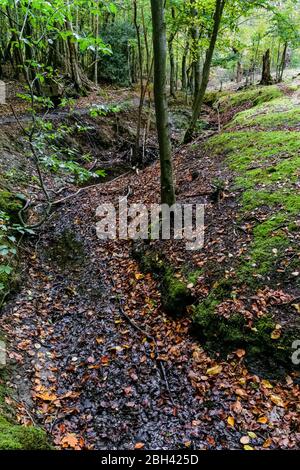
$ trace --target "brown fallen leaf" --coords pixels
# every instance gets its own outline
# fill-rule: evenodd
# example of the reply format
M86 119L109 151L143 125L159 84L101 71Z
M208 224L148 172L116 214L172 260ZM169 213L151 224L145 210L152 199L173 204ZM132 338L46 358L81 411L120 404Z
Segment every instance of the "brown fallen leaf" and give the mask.
M68 433L68 434L64 436L61 440L61 443L62 447L67 448L65 447L70 447L74 449L78 448L78 444L79 442L77 436L73 433Z
M239 350L235 351L236 356L240 358L243 358L241 357L245 356L246 352L244 349L237 349Z

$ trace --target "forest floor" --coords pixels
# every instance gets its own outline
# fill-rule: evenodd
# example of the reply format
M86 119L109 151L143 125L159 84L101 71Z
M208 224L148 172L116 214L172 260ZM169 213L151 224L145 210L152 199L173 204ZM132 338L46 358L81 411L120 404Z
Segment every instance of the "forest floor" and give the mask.
M157 161L138 172L133 171L78 193L75 185L61 193L60 198L74 194L59 205L37 236L23 242L20 248L22 281L19 289L3 307L0 324L8 342L8 354L12 367L10 383L17 406L17 420L24 425L37 424L47 431L58 448L87 449L281 449L299 448L299 372L276 363L276 370L266 366L259 356L253 360L245 345L212 351L198 332L198 324L193 309L209 298L223 280L230 281L230 293L213 304L221 317L227 319L237 310L245 315L252 332L256 320L271 312L276 321L268 334L273 342L280 339L286 323L298 324L299 312L297 308L299 293L299 247L299 234L295 227L299 213L260 199L267 186L259 171L265 172L267 165L261 155L271 158L276 175L280 169L280 178L273 178L270 193L299 194L297 171L300 94L298 87L273 87L263 91L219 96L220 122L223 131L218 133L217 111L208 105L203 117L205 131L191 145L183 147L178 144L178 129L173 129L176 188L178 202L205 204L205 245L203 250L191 253L183 249L183 241L150 243L151 251L168 260L176 279L186 282L195 303L181 316L167 314L162 305L161 279L141 267L135 256L136 244L125 240L99 241L96 235L96 208L106 202L118 203L119 197L128 197L128 202L159 203L159 165ZM264 231L264 236L276 244L256 247L260 236L254 230L275 216L273 230L284 230L284 242ZM121 118L122 127L135 127L131 111ZM172 103L172 122L177 121L184 105ZM249 281L238 284L236 273L244 272L248 279L262 281L256 285ZM252 258L257 247L269 272L260 269L260 261ZM16 131L9 120L4 127L8 137ZM56 190L59 181L48 175L46 179ZM240 219L241 206L247 203L247 217ZM242 266L236 265L248 249L250 254ZM251 174L247 184L240 179L246 170ZM288 135L293 139L282 148L284 136ZM282 274L283 263L286 282L275 276ZM247 200L241 203L241 197L251 190ZM106 154L115 150L107 144ZM5 153L13 154L7 143ZM110 94L106 102L116 102ZM292 162L288 173L285 162ZM206 304L207 311L211 311L211 304ZM253 191L257 200L253 206Z

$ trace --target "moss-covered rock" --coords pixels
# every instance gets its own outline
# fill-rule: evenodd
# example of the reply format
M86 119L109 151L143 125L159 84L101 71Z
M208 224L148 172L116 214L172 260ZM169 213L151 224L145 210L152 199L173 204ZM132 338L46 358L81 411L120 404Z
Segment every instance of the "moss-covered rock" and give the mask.
M235 348L240 347L245 347L249 357L259 356L267 361L284 365L289 368L293 367L291 360L293 351L292 347L293 341L299 338L300 328L294 325L286 326L279 337L273 335L276 330L276 323L275 318L268 314L256 319L249 324L243 314L237 312L231 315L227 318L218 314L217 309L221 302L222 295L212 289L211 293L205 300L194 307L193 319L195 330L200 336L205 338L208 347L221 352L225 354Z
M34 426L29 426L27 427L19 425L14 424L10 422L2 416L0 416L0 450L47 450L51 449L46 433L42 430Z
M0 211L2 211L6 213L11 216L12 216L22 208L23 204L21 200L20 199L10 192L6 190L0 190Z
M133 254L139 263L140 269L144 272L150 272L157 278L159 287L161 292L161 299L163 308L169 313L176 316L179 316L185 313L187 306L192 304L193 300L190 291L187 287L188 281L182 276L175 272L173 268L167 263L163 256L160 255L149 247L139 243L134 247Z
M187 306L191 304L193 300L189 290L185 282L181 279L177 277L175 272L171 268L167 267L164 271L161 282L161 297L163 306L166 311L177 316L184 314Z

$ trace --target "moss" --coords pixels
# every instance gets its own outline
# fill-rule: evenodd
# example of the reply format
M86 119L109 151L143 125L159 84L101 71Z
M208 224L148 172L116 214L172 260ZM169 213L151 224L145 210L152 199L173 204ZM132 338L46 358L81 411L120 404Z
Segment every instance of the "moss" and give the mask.
M163 308L169 313L177 316L181 315L185 312L188 305L192 304L193 300L190 291L187 287L188 283L191 282L177 276L174 270L166 261L163 256L160 255L149 247L148 247L143 244L139 243L134 246L133 255L138 262L141 270L146 273L150 272L157 278L159 287L161 292L161 300ZM192 273L197 276L198 271Z
M223 97L228 96L229 93L225 91L217 91L213 90L205 93L204 100L203 99L204 104L208 105L209 106L213 106L214 104L215 103Z
M220 107L221 111L226 111L231 108L238 107L244 104L248 103L252 106L256 106L274 99L283 96L283 92L275 85L271 85L273 86L254 87L249 88L245 90L233 93L220 98Z
M33 426L27 427L13 424L5 418L0 416L0 450L41 450L52 449L48 442L46 434L44 431Z
M189 283L196 284L198 280L198 278L202 276L203 272L203 269L198 269L191 271L187 272L187 282Z
M246 127L253 127L257 126L261 128L272 129L270 128L286 127L290 127L294 126L298 124L300 120L300 108L292 109L292 110L276 112L267 112L267 114L258 115L250 119L247 115L241 115L236 117L236 118L232 123L230 127L233 127L237 125L243 125Z
M294 105L290 99L286 97L281 97L259 105L238 113L230 123L226 127L227 130L238 126L242 126L246 128L257 126L269 128L272 127L291 125L299 122L299 115L297 121L297 116L300 111L300 107Z
M23 426L15 423L13 416L14 412L12 408L6 404L5 397L9 394L5 384L7 377L7 372L3 370L0 373L0 450L48 450L52 448L48 440L47 434L41 429L35 426Z
M0 210L7 213L7 214L12 215L17 212L21 209L23 204L22 203L17 197L10 192L5 190L0 190Z
M270 132L256 131L241 131L239 132L226 132L210 139L206 145L208 151L218 154L224 154L228 156L227 160L232 170L239 171L249 170L249 166L255 165L270 161L271 158L277 157L278 159L283 158L294 157L299 155L300 139L300 134L297 132L275 131Z
M224 318L216 313L216 308L222 302L216 298L216 296L213 288L207 299L197 305L194 309L193 319L196 332L205 338L207 347L226 353L236 347L246 347L248 352L248 357L265 357L266 360L270 359L291 368L290 360L292 352L292 343L299 335L299 328L286 328L281 337L276 340L272 339L272 333L276 327L276 323L273 317L267 314L255 320L251 328L248 325L244 316L239 313L232 314L229 318Z
M192 302L192 297L186 283L177 277L172 269L168 267L163 274L161 283L162 291L161 297L163 308L168 312L176 315L182 315L185 311L188 304L189 306Z

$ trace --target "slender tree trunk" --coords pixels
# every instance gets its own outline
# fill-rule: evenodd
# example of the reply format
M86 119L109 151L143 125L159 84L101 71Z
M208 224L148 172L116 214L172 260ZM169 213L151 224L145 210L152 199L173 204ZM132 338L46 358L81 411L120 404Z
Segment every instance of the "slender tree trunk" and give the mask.
M187 57L189 46L188 41L187 44L186 44L182 58L181 71L181 87L182 91L186 91L187 87Z
M173 43L176 33L172 32L169 37L168 44L169 55L170 65L170 96L176 99L176 91L175 93L176 87L176 78L175 61ZM175 10L176 9L172 8L172 19L174 23L175 17Z
M263 85L269 85L273 83L273 80L271 74L271 70L270 53L270 49L268 49L263 56L263 61L262 76L260 84Z
M243 75L243 69L242 65L240 61L238 61L237 66L236 80L238 84L242 81Z
M287 41L284 45L284 47L281 60L279 76L279 81L281 82L283 79L283 74L286 67L287 57L287 52L288 44Z
M77 52L75 43L72 41L72 37L68 36L67 41L68 58L69 62L68 66L71 77L75 87L76 91L80 93L84 90L81 73L78 62ZM67 19L65 24L68 31L73 31L72 24Z
M203 68L201 84L200 88L195 100L192 117L188 128L185 134L184 139L184 143L187 143L191 141L194 130L202 108L204 96L206 91L209 80L210 71L212 59L218 35L220 25L225 4L226 0L216 0L216 6L214 16L214 24L209 46L208 50L206 52L206 56Z
M166 29L164 14L164 0L151 0L151 4L153 31L154 70L154 92L156 115L157 130L158 134L160 158L161 178L161 203L171 205L175 204L175 195L171 155L171 145L169 127L168 112L166 90L166 64L167 52Z
M133 0L133 21L136 31L137 40L138 48L138 52L140 79L140 96L137 126L135 144L133 154L133 163L137 164L141 163L140 158L140 141L141 127L142 115L145 93L144 89L143 76L143 65L142 50L140 34L140 28L138 23L137 14L137 0Z

